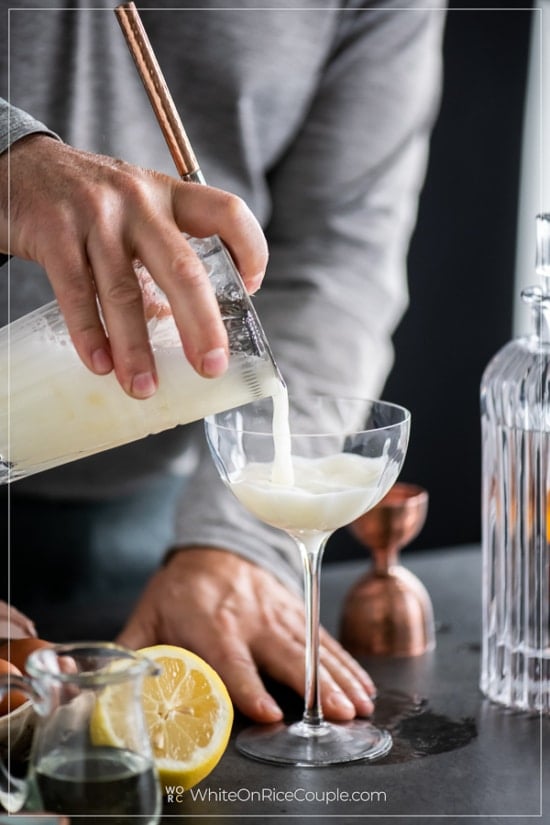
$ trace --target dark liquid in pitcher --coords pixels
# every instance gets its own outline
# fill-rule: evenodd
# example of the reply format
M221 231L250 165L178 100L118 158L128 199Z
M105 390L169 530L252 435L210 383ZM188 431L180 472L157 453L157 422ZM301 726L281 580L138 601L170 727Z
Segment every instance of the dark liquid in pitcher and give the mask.
M54 751L40 761L35 771L35 778L44 811L78 816L80 821L87 823L106 823L110 825L146 825L157 821L160 804L159 792L155 774L150 761L139 755L123 749L105 747L96 749L84 755L80 752Z

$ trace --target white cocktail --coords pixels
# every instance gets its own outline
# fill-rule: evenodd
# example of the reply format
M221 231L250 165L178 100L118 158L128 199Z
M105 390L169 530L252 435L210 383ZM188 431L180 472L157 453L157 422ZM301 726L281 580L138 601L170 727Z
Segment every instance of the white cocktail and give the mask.
M201 260L211 283L228 336L229 366L225 375L215 379L202 378L193 369L184 356L179 334L167 300L139 261L133 262L136 276L141 286L149 336L158 372L158 390L150 399L138 400L126 395L113 374L98 376L90 372L81 362L71 341L64 319L56 301L44 306L0 329L0 483L5 483L42 470L115 447L237 405L278 393L282 381L255 310L227 250L216 236L199 239L185 237Z
M348 452L316 458L293 457L291 463L294 479L289 483L273 481L273 463L251 463L230 479L232 492L248 510L261 520L275 527L304 536L309 533L330 532L353 521L372 506L371 501L378 501L378 481L383 467L381 458L368 458Z
M152 319L148 324L158 375L158 391L147 400L137 400L125 394L113 373L103 376L94 375L81 362L72 344L56 303L18 320L0 331L0 481L9 481L199 419L208 414L275 393L279 384L276 369L269 354L231 353L228 371L217 379L203 378L196 373L184 356L178 332L171 315Z

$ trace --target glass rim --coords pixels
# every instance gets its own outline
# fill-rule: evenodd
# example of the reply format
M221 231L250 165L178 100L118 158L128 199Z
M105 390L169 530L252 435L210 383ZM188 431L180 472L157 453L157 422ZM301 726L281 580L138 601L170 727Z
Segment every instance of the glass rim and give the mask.
M250 406L268 398L256 400L240 406L204 417L205 425L211 425L218 430L237 432L248 435L263 436L272 436L276 434L283 436L290 436L290 440L301 438L323 438L342 435L359 435L368 433L381 432L405 425L411 421L412 414L409 409L398 403L378 399L364 398L352 396L334 396L318 393L313 393L308 396L304 395L303 399L324 399L334 402L351 402L364 404L366 415L370 408L376 406L398 410L403 413L402 419L384 425L359 428L342 427L331 430L297 433L290 433L272 429L266 430L256 430L249 427L238 427L221 423L216 420L218 416ZM298 394L292 394L289 398L302 397Z
M137 676L159 674L160 670L158 665L150 659L120 645L111 642L78 641L55 644L32 651L27 660L26 668L31 678L38 679L45 677L61 683L74 683L84 687L122 683ZM104 669L86 670L78 672L54 670L47 666L46 660L51 657L52 652L57 659L64 657L76 659L85 655L98 658L101 653L105 654ZM127 667L109 669L109 664L123 661L127 662Z

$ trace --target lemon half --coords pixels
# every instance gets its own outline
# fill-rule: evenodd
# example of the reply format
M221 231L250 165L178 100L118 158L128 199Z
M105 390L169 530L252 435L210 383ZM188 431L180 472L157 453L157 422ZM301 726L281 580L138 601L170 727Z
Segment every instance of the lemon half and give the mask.
M142 703L155 761L162 787L169 785L180 786L187 790L205 778L216 766L227 747L233 722L233 707L225 685L217 673L199 656L183 648L169 645L157 645L136 651L162 666L160 676L144 678ZM113 687L107 687L98 695L92 715L90 728L92 741L97 744L120 745L126 725L123 720L127 705L122 692Z

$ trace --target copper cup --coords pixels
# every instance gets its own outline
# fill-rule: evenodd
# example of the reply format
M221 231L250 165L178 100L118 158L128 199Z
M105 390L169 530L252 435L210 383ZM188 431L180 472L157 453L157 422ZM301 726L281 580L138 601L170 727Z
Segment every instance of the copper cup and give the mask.
M402 548L416 537L424 525L428 507L428 492L418 485L397 483L379 504L349 525L351 531L360 542L370 548L373 561L372 567L350 590L345 599L340 628L340 638L343 645L354 655L395 656L416 656L435 648L435 638L433 610L429 594L419 579L399 563L399 554Z

